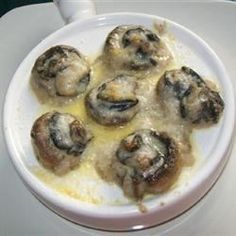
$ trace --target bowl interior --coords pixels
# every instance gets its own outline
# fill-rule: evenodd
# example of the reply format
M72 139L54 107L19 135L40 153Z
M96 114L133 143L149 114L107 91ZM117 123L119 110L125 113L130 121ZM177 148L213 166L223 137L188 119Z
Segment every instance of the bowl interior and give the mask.
M61 194L56 194L55 190L49 187L42 181L33 174L32 168L40 165L35 157L31 144L30 131L33 123L38 116L43 112L41 106L36 97L31 90L29 80L32 67L37 57L50 47L57 44L67 44L79 49L84 54L90 57L94 57L102 52L103 46L107 35L112 29L118 25L127 24L136 24L145 26L153 30L153 24L163 22L162 18L152 16L137 14L128 14L124 13L99 16L86 20L73 23L63 28L50 36L40 43L36 48L32 50L19 67L12 80L6 97L4 113L4 129L8 148L15 166L20 175L33 192L43 198L48 202L52 202L74 212L79 212L83 214L100 216L105 214L122 217L125 214L140 214L136 205L129 201L124 197L122 192L117 186L108 184L99 180L84 178L79 183L81 188L88 188L85 186L90 186L94 195L99 195L105 200L99 205L68 197ZM168 203L181 201L182 196L190 193L193 189L198 187L213 172L217 165L225 155L232 136L234 121L234 105L232 87L225 71L221 63L213 51L198 37L183 27L165 19L167 23L169 35L166 39L166 43L178 60L179 65L187 65L191 67L204 77L217 82L225 102L225 107L224 114L218 125L209 128L195 131L193 135L195 150L198 154L196 164L191 168L184 170L176 187L172 190L148 199L145 202L148 209L153 209L157 211L164 208L162 203ZM115 197L121 204L113 204L110 200Z

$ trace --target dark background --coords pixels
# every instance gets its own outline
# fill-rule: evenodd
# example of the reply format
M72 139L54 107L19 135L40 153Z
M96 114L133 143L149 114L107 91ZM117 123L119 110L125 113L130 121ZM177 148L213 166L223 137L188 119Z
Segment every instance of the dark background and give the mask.
M25 5L40 3L50 2L53 0L0 0L0 17L7 12L14 8Z

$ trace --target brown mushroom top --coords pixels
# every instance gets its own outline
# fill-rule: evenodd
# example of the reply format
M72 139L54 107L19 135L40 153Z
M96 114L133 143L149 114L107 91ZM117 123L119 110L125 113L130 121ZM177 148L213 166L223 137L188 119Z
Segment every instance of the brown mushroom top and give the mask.
M40 88L45 90L48 95L52 97L73 97L79 95L85 91L90 79L90 67L84 56L76 49L70 46L61 45L57 45L49 49L40 56L36 61L33 68L32 72L33 78Z
M37 156L43 165L48 168L53 170L59 174L63 174L67 172L74 167L79 163L81 154L82 154L92 137L90 133L86 130L82 122L75 117L69 114L65 113L52 112L48 112L40 117L35 121L31 131L31 135L33 143Z

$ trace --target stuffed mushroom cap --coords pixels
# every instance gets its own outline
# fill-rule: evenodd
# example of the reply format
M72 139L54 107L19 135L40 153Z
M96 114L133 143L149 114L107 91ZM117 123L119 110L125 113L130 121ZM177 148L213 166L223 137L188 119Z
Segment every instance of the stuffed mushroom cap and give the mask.
M130 71L143 71L153 69L161 70L168 64L172 57L171 54L162 40L152 31L142 26L134 25L121 25L112 30L107 37L104 49L104 55L108 63L114 68L120 69L124 69Z
M188 67L184 66L180 69L171 70L165 72L158 82L157 87L157 92L158 98L163 106L167 111L176 113L180 118L185 120L196 126L203 126L207 125L216 124L219 120L223 112L224 108L224 102L222 98L219 93L210 87L195 71Z
M70 46L61 45L57 45L49 49L40 56L36 61L32 70L32 77L34 81L42 91L43 90L48 96L56 98L60 97L67 98L75 97L85 91L89 83L90 79L90 67L84 56L76 49Z
M138 130L128 136L121 141L116 153L112 166L115 176L119 184L123 189L126 196L135 199L142 199L146 193L155 193L162 192L170 188L178 176L180 167L179 160L179 152L174 140L165 133L160 133L151 129L141 129L143 130Z
M68 172L72 169L79 165L83 153L85 149L92 137L91 133L87 130L81 121L72 115L66 113L52 112L48 112L39 117L34 123L31 131L32 143L37 156L42 165L47 168L52 170L55 174L62 175Z
M104 82L97 87L91 90L86 97L86 107L89 113L95 121L103 125L117 125L125 123L131 120L136 114L139 110L139 100L136 95L137 82L136 79L132 76L121 74L111 79Z

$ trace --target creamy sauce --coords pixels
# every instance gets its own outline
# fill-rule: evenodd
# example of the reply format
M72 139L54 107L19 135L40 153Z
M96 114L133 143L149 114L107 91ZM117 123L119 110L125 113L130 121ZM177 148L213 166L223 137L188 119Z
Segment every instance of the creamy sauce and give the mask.
M181 155L184 166L191 166L194 162L194 157L191 150L191 145L189 139L191 132L191 128L186 126L180 119L173 120L173 116L166 115L162 110L158 104L155 90L157 81L162 73L153 75L142 80L138 80L139 87L137 93L141 106L141 111L129 122L123 126L115 127L106 127L95 122L87 113L84 101L85 94L81 96L76 100L69 102L63 106L59 105L42 105L41 113L54 110L69 113L75 115L85 123L94 136L94 138L88 146L82 156L83 159L79 167L62 177L59 177L47 170L41 167L34 167L32 170L43 182L59 192L77 199L95 204L101 204L104 202L102 196L94 195L94 186L87 186L83 194L80 189L81 180L87 177L94 180L97 184L101 184L102 179L111 183L113 182L112 175L109 171L110 162L121 140L129 134L133 132L137 129L150 128L168 132L178 143L181 149ZM93 75L89 86L89 90L99 84L100 82L109 78L110 72L106 70L101 61L97 60L93 66ZM175 66L173 62L168 68L169 70ZM115 200L111 204L122 204Z
M175 115L166 114L161 108L157 100L156 91L156 86L157 82L164 71L159 71L157 74L151 73L144 79L138 79L138 86L137 95L140 102L141 108L140 112L129 122L121 126L113 127L109 127L103 126L95 122L87 113L84 101L86 93L102 82L114 76L113 71L109 71L104 65L101 58L97 58L92 65L92 73L91 80L85 93L74 99L66 102L61 105L61 101L56 104L53 100L49 102L49 105L42 104L42 109L39 113L43 113L54 110L61 112L65 112L76 116L81 119L91 132L94 138L85 150L82 156L82 160L79 167L62 177L58 177L50 171L40 166L32 168L33 173L46 184L61 193L79 200L95 204L104 204L105 201L102 194L94 194L96 186L104 184L104 179L108 184L115 185L109 167L112 158L121 140L129 134L138 129L150 128L166 132L173 137L179 146L180 150L183 168L187 170L191 169L195 160L191 139L192 128L190 127ZM175 69L178 62L173 60L165 70ZM123 204L124 202L115 197L108 204ZM92 180L94 183L90 185L88 183L85 190L83 181L87 179ZM181 175L179 179L171 188L172 189L182 181L184 177ZM41 94L37 96L44 98ZM83 189L79 188L83 185ZM190 176L186 174L187 178ZM45 100L40 101L45 102Z

